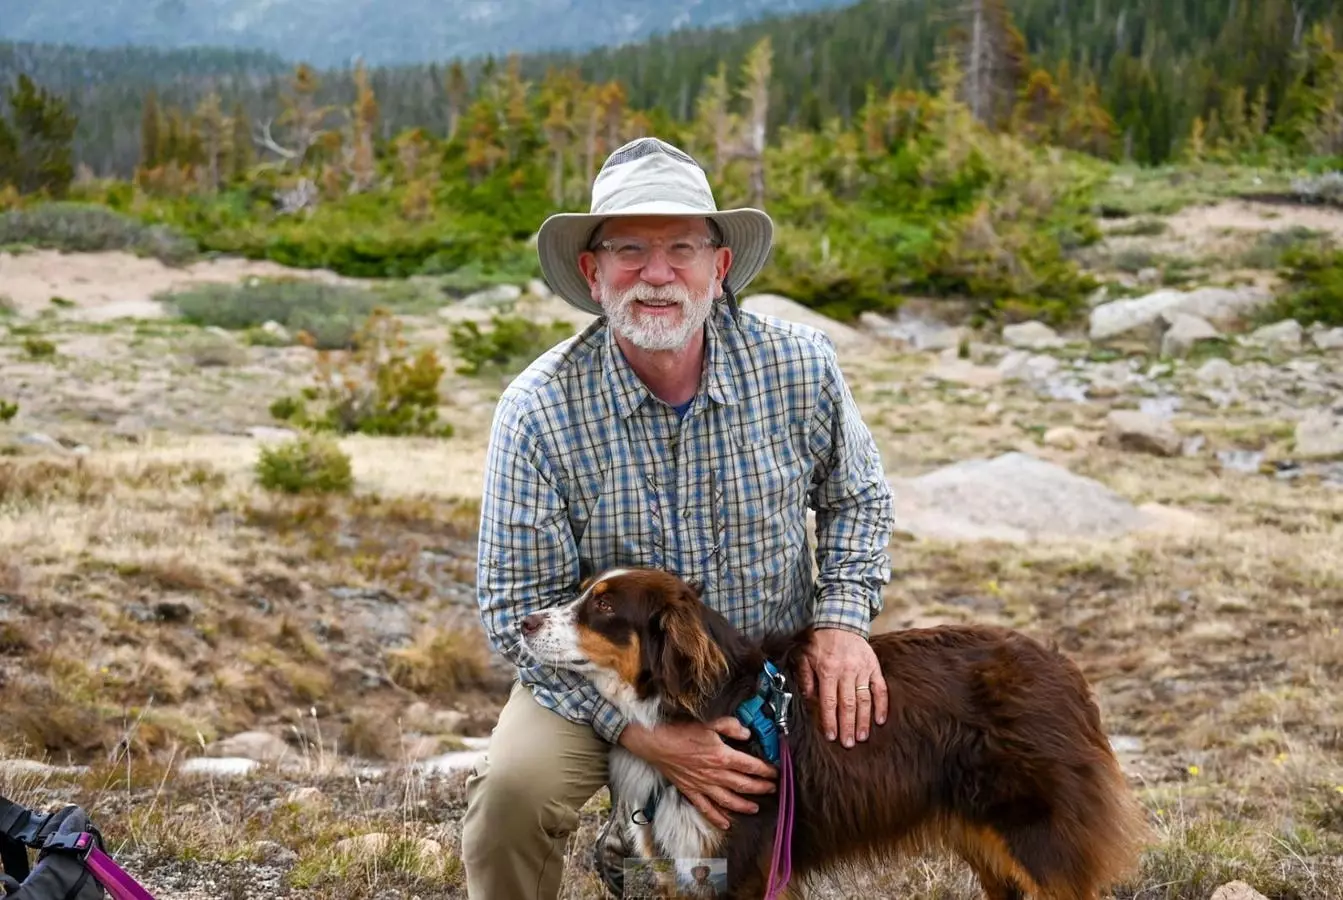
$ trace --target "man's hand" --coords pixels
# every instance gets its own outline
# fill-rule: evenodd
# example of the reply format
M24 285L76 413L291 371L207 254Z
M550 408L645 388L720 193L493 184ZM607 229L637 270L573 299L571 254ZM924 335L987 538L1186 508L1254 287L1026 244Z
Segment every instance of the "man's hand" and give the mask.
M841 739L845 747L854 747L855 731L858 742L867 740L871 723L884 724L888 710L887 684L875 654L868 641L859 634L835 628L817 628L813 641L803 656L798 673L804 697L815 696L819 684L823 726L828 740Z
M627 724L618 742L631 752L658 768L687 799L716 827L726 831L730 825L727 810L749 815L758 811L758 805L739 795L773 793L776 789L777 770L767 763L747 753L732 749L722 740L722 736L745 740L750 738L750 731L734 717L725 717L705 725L693 723L661 725L651 730L636 723Z

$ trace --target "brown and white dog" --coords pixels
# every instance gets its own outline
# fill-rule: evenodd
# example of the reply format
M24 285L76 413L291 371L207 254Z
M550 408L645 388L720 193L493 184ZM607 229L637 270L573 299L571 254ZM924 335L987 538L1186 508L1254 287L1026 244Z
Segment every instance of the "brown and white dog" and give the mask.
M792 870L794 883L812 873L893 862L903 853L941 848L957 855L973 869L988 900L1093 900L1133 868L1148 830L1111 750L1086 681L1071 660L1010 629L969 625L905 630L870 638L888 683L889 713L884 725L873 724L869 739L848 749L821 734L819 702L796 695L788 738L795 782ZM590 580L576 602L528 616L522 625L524 644L539 661L581 673L628 718L650 726L669 721L708 721L729 715L754 693L766 658L774 663L797 692L796 667L811 631L750 642L702 602L696 588L659 569L612 569ZM612 748L610 777L613 792L638 810L659 787L662 792L651 824L629 825L633 845L652 857L726 858L730 899L764 896L780 797L760 794L757 815L733 815L727 833L714 828L654 767L620 747Z

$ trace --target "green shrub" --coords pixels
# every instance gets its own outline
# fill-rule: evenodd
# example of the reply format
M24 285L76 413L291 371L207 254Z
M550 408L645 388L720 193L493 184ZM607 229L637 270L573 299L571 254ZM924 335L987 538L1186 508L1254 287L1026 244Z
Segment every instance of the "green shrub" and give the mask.
M1317 322L1330 327L1343 326L1343 251L1325 249L1320 247L1298 247L1286 252L1283 257L1284 275L1288 289L1262 313L1262 320L1271 322L1293 317L1305 327Z
M305 493L348 493L354 483L350 458L332 438L326 436L302 435L292 440L271 446L262 446L256 466L256 473L260 484L269 490L294 494Z
M16 306L11 297L0 293L0 318L12 316L17 312Z
M161 225L146 225L104 207L64 202L52 203L0 213L0 245L24 245L67 252L95 252L119 250L156 258L171 265L187 262L199 254L195 242L171 228Z
M16 416L19 410L18 404L10 402L4 400L0 400L0 422L7 422Z
M491 317L491 329L483 331L475 321L460 321L450 327L450 340L461 361L456 369L460 374L475 375L490 373L515 374L548 349L573 334L572 328L563 322L554 322L544 326L520 316L497 314Z
M454 430L450 423L439 423L439 385L445 370L435 350L425 347L411 357L398 320L387 311L379 308L371 315L354 338L355 349L349 352L322 352L318 357L316 386L305 389L300 398L284 397L272 403L269 411L276 418L316 432L355 433L374 435L410 435L450 437ZM307 404L316 402L319 408L311 410Z
M56 352L56 346L53 342L33 336L25 337L23 345L26 354L33 359L46 359L54 356Z
M306 333L304 341L319 349L340 349L352 347L358 327L378 306L378 296L361 288L302 280L279 279L269 280L256 279L237 285L212 284L158 295L157 299L176 310L185 322L205 327L212 326L252 333L269 320L285 326L292 334Z

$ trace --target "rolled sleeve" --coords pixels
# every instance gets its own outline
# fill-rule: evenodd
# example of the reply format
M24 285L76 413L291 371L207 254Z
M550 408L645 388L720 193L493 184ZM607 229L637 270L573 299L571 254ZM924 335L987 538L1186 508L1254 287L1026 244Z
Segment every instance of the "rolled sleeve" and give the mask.
M882 589L892 576L888 545L894 529L893 495L880 460L879 450L833 356L828 357L827 376L813 424L813 451L819 461L810 498L816 514L817 541L816 554L818 572L814 626L838 628L869 636L871 622L883 609Z
M528 614L573 600L579 579L579 561L558 479L542 443L524 410L505 396L497 407L487 452L477 560L477 596L480 618L491 646L518 668L520 679L538 694L538 700L572 722L591 725L600 736L614 743L627 723L623 715L599 694L590 683L576 674L537 665L523 646L518 625Z

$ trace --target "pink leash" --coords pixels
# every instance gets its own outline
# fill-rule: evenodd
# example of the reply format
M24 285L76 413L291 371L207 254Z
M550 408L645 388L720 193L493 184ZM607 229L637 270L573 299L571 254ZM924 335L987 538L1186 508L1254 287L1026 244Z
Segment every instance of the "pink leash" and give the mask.
M791 754L788 742L781 737L779 744L780 756L780 803L770 872L765 900L779 900L791 879L791 851L794 814L794 789Z

